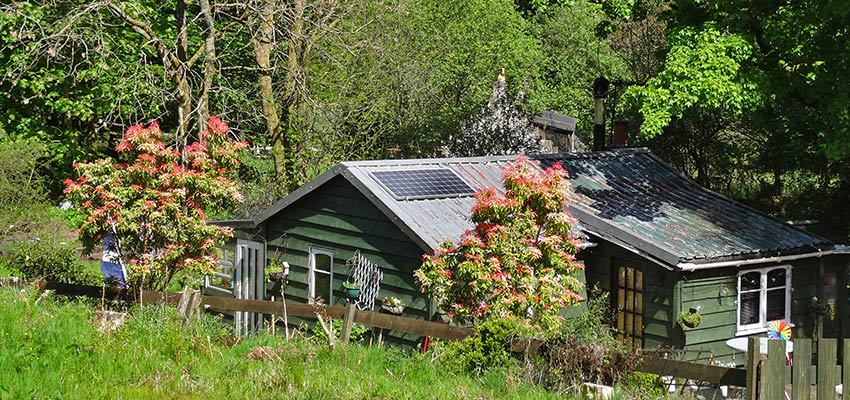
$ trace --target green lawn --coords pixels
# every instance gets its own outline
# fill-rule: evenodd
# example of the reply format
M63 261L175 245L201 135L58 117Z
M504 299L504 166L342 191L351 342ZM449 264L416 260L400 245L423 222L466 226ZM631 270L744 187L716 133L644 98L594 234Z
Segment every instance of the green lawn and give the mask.
M144 398L209 398L384 399L516 399L560 398L537 387L520 384L516 378L497 372L477 378L439 367L427 358L400 350L352 345L335 349L303 339L286 342L280 337L263 335L236 343L227 328L214 318L205 317L184 328L180 319L170 307L154 306L131 310L132 319L117 331L104 335L93 328L93 305L75 301L55 300L31 290L0 288L0 399L45 398L57 399ZM260 360L248 359L252 350L263 355ZM269 351L259 352L257 346L267 346Z

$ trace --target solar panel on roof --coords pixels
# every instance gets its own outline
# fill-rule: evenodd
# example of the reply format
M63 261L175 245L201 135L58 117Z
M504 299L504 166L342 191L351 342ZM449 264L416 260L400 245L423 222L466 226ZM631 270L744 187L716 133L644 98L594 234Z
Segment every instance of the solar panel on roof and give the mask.
M429 169L378 171L371 172L373 178L377 181L394 196L399 199L410 198L433 198L466 196L474 194L474 190L450 169Z

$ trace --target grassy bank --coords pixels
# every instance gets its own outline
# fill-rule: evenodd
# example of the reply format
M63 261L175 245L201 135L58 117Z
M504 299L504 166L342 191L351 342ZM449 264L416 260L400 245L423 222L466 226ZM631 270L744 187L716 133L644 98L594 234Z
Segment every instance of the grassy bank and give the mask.
M334 349L305 340L283 341L280 337L262 336L236 342L226 327L214 318L205 317L184 328L179 317L168 307L151 306L132 310L130 321L113 333L100 333L93 327L93 306L81 302L56 300L30 290L0 289L0 399L39 398L127 398L232 398L361 399L521 399L558 398L537 387L520 384L510 377L498 372L476 378L438 367L426 358L398 350L350 345Z

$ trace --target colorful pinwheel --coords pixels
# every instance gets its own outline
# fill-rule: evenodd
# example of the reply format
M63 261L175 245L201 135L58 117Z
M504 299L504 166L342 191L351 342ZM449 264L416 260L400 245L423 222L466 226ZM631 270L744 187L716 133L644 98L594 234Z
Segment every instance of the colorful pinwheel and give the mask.
M768 327L767 334L769 339L790 340L792 332L791 327L786 321L782 320L776 320L771 322Z

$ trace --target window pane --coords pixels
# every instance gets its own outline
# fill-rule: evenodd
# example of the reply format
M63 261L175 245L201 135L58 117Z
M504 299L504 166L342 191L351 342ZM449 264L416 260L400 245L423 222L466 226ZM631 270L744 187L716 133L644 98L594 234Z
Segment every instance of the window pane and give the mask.
M322 273L317 271L314 276L315 282L315 297L323 299L325 304L332 304L331 291L331 283L330 274Z
M739 325L746 325L759 323L760 292L753 292L751 293L742 293L740 296L740 318Z
M766 315L767 321L780 320L785 318L785 302L786 292L784 288L783 289L769 290L767 293L767 313Z
M314 254L315 262L315 269L327 272L331 272L331 256L324 254Z
M751 290L755 290L760 289L761 285L761 275L759 271L743 274L741 277L741 291Z
M767 287L770 288L780 287L784 287L786 283L786 269L775 269L768 272L767 277Z

